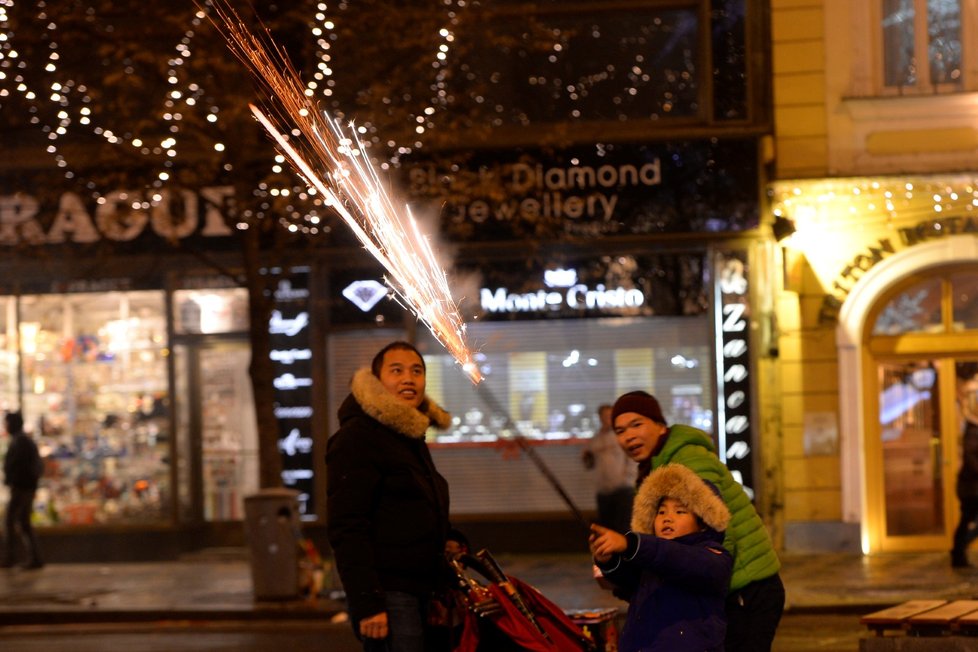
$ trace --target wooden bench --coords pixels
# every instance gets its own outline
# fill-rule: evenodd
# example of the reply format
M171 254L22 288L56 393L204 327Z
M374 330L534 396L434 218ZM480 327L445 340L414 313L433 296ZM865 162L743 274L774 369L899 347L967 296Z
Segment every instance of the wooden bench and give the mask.
M876 635L860 640L860 650L864 652L921 652L978 651L978 600L914 600L862 616L859 621Z
M927 636L942 635L954 633L959 630L959 620L968 615L978 613L978 600L957 600L945 604L934 609L908 617L908 633L912 635Z
M907 621L910 617L919 615L935 609L948 603L943 600L912 600L898 605L862 616L859 622L866 626L878 636L883 636L887 631L898 630L905 630L909 628Z

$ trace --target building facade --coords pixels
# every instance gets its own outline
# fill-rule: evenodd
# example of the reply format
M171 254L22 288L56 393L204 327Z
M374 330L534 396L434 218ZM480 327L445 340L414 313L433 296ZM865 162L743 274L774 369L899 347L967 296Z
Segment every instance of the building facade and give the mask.
M783 262L778 307L785 544L788 549L852 549L866 552L949 549L958 514L955 492L964 411L975 404L974 373L978 344L974 307L978 286L975 159L978 70L970 54L978 46L973 3L923 1L852 3L839 0L775 0L771 3L775 134L775 180L768 186L769 219L782 236L778 250Z
M385 289L383 270L348 237L309 250L307 258L270 272L280 276L270 323L283 484L299 491L302 524L313 531L325 522L324 448L353 372L390 339L411 339L427 355L429 393L455 415L451 429L430 438L434 458L452 487L453 519L482 544L498 549L583 549L584 540L567 499L588 515L594 510L594 481L580 461L581 446L597 427L596 408L628 390L645 389L659 397L667 419L700 427L714 437L720 455L748 488L779 538L780 425L763 416L780 398L771 388L777 377L774 267L778 252L764 223L763 200L771 158L767 4L758 0L637 1L620 3L498 5L470 25L493 32L455 64L479 84L455 88L457 107L471 122L398 154L389 173L418 216L432 226L486 381L474 387L447 353ZM185 190L179 201L134 201L125 190L97 202L69 181L57 203L34 203L28 186L0 191L1 243L15 253L28 235L47 255L5 257L2 308L4 409L21 408L49 466L38 497L37 517L45 536L77 542L145 536L149 547L171 539L171 549L241 539L242 499L258 488L256 429L250 392L247 293L237 280L242 263L230 229L228 189ZM88 253L103 239L125 242L124 251L92 265L68 252L82 244ZM541 460L567 493L559 494L536 463ZM536 456L522 451L515 438L524 437ZM102 228L122 222L124 233ZM188 246L168 252L174 239Z

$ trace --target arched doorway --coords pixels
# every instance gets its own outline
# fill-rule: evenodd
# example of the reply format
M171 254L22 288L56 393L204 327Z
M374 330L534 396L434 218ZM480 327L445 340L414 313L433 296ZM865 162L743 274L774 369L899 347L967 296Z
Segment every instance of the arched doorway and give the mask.
M842 308L838 333L840 372L840 423L843 440L844 491L846 516L862 523L863 551L946 550L958 515L953 485L959 461L957 449L961 429L957 398L969 363L978 360L978 238L962 236L915 247L878 265L861 280Z
M978 363L978 263L938 267L904 279L881 296L869 313L864 333L864 399L867 418L865 439L867 512L866 519L871 539L884 551L947 549L958 516L954 499L955 476L960 463L958 448L963 425L959 400L971 411L975 406Z

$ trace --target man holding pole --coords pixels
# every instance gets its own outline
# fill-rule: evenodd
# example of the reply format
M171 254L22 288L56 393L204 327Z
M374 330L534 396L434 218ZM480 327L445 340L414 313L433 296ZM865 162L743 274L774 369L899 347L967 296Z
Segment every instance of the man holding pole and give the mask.
M726 652L762 652L770 649L784 609L785 591L779 573L780 563L767 530L747 494L716 454L714 445L708 434L689 426L677 424L668 426L656 397L644 391L635 391L621 395L613 406L612 419L618 443L633 460L638 462L639 486L654 470L668 464L681 464L717 487L732 517L725 533L724 546L733 556L733 570L726 605L727 626L725 648ZM596 525L596 537L605 530Z

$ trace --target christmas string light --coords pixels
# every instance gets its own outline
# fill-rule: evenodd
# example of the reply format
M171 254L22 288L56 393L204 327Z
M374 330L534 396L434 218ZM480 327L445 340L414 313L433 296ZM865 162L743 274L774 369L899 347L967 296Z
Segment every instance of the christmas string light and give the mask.
M829 230L834 229L871 228L882 225L888 227L934 219L935 228L941 228L941 220L950 217L973 216L978 208L978 178L968 175L925 176L917 175L904 177L844 178L778 182L771 184L768 192L773 216L793 219L801 233L809 229Z
M32 28L42 29L46 50L45 58L39 62L27 60L15 46L17 39L10 19L17 0L0 0L0 108L6 99L18 93L27 103L31 124L45 134L47 152L67 179L75 179L78 173L61 146L67 136L82 129L97 136L108 145L123 146L154 163L146 202L133 196L133 209L147 208L163 200L162 190L172 181L181 150L180 143L185 118L190 111L197 111L206 124L219 126L221 110L208 96L203 85L186 74L187 64L194 55L194 44L207 13L197 10L167 59L166 88L161 98L157 116L167 133L155 140L121 129L110 127L100 121L99 109L90 92L97 84L69 78L62 70L58 6L42 1L32 5ZM281 175L291 171L282 166L284 159L280 156L270 167L270 179L280 179L259 184L253 193L264 205L246 216L264 218L273 198L294 198L305 205L306 210L299 210L289 202L285 215L278 218L289 230L313 235L331 230L317 211L322 199L311 194L300 182L281 183ZM315 73L307 85L307 91L332 96L330 37L336 27L324 2L318 2L309 26L316 45ZM444 64L454 37L450 29L440 29L441 40L433 57L432 68L437 71L434 87L444 88ZM411 118L418 123L419 134L433 127L434 95L432 102ZM107 202L92 181L84 183L98 204ZM464 0L446 0L450 24L455 20L453 6L464 6ZM225 144L216 139L211 145L217 153L225 150ZM81 8L87 16L98 16L93 5ZM359 128L362 135L374 129L367 121ZM222 167L229 173L233 168L229 160ZM237 228L247 228L247 222L241 222Z

